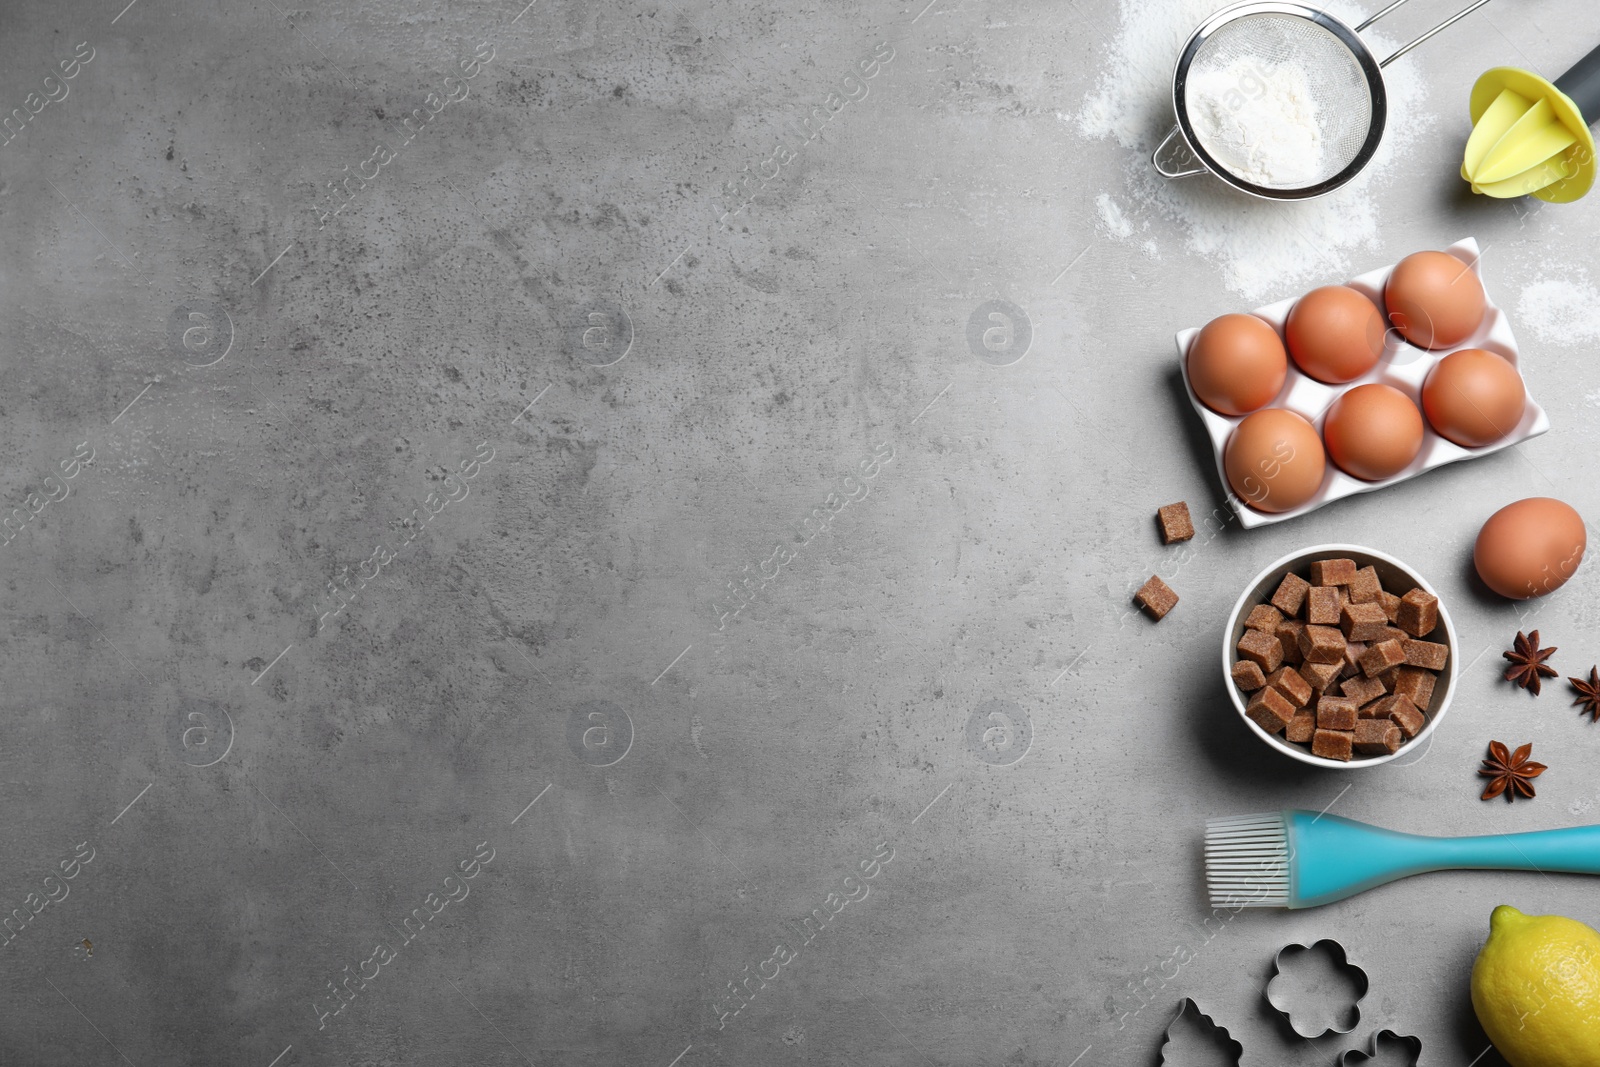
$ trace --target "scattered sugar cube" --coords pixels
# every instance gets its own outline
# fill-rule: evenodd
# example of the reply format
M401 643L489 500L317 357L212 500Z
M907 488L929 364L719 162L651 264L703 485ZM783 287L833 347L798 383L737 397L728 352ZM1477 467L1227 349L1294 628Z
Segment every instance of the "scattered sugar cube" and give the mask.
M1158 622L1179 603L1179 596L1158 577L1153 575L1137 592L1134 599Z
M1158 520L1160 524L1164 543L1169 544L1191 540L1196 533L1185 501L1158 508Z

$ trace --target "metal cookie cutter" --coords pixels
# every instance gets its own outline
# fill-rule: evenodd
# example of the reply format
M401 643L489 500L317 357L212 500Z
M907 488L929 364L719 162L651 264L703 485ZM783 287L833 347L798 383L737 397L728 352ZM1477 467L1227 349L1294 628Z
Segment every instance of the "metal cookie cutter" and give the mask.
M1372 1040L1372 1049L1370 1053L1357 1050L1349 1050L1343 1053L1338 1062L1338 1067L1352 1067L1382 1058L1383 1064L1399 1064L1403 1067L1417 1067L1423 1048L1423 1042L1415 1036L1399 1035L1387 1028L1374 1034ZM1389 1052L1395 1053L1401 1058L1391 1058Z
M1200 1011L1193 999L1185 997L1180 1004L1177 1013L1165 1031L1158 1063L1164 1067L1185 1067L1180 1059L1168 1060L1168 1049L1180 1028L1186 1028L1202 1035L1219 1051L1227 1055L1234 1065L1238 1067L1243 1051L1242 1045L1231 1037L1227 1029L1215 1023L1211 1018Z
M1360 1019L1360 1005L1369 990L1369 981L1365 970L1349 962L1345 948L1336 940L1322 938L1309 947L1297 944L1286 945L1274 957L1273 976L1266 986L1265 995L1268 1002L1282 1017L1294 1033L1305 1039L1317 1038L1329 1033L1341 1035L1350 1033L1358 1026ZM1325 1002L1332 997L1343 997L1346 990L1325 984L1303 989L1293 989L1283 969L1284 962L1305 953L1322 954L1355 985L1355 996L1347 1011L1348 1022L1342 1026L1326 1026L1321 1029L1303 1029L1294 1019L1295 1010L1316 1002Z

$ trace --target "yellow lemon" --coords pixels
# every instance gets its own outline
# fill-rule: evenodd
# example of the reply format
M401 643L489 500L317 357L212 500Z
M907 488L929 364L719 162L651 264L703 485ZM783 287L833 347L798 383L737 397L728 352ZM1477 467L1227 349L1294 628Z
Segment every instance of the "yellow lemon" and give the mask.
M1600 933L1581 922L1558 916L1530 916L1504 904L1492 912L1490 937L1474 963L1471 982L1472 1001L1479 1021L1497 1050L1514 1067L1600 1067Z

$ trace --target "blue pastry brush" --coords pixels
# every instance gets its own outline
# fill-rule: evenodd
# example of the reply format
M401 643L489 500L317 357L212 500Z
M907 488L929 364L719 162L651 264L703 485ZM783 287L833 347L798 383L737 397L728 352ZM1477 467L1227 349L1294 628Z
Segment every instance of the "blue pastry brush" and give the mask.
M1207 887L1212 908L1274 907L1304 909L1335 902L1403 877L1440 870L1464 869L1600 874L1600 825L1514 834L1457 838L1438 838L1400 833L1335 816L1295 810L1272 813L1216 819L1207 822L1205 857Z

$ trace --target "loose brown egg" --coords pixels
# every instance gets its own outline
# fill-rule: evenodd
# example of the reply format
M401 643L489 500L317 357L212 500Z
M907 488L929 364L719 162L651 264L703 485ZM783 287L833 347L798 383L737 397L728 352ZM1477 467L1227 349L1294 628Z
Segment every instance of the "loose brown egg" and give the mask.
M1482 285L1475 272L1464 262L1445 252L1423 251L1406 257L1396 266L1386 285L1385 300L1390 322L1409 341L1424 348L1443 349L1462 343L1478 328L1485 314L1486 298Z
M1464 447L1475 448L1494 443L1511 433L1521 423L1526 403L1526 391L1518 370L1504 358L1483 349L1465 349L1446 356L1429 374L1422 388L1423 408L1432 427L1444 437Z
M1493 514L1482 526L1474 547L1474 564L1482 580L1495 592L1510 599L1526 599L1552 592L1568 580L1579 565L1586 547L1586 529L1582 517L1569 505L1553 498L1536 497L1513 502Z
M1295 304L1288 317L1285 330L1288 350L1297 365L1307 374L1323 382L1340 384L1354 380L1372 369L1382 355L1386 330L1378 307L1361 293L1347 286L1325 286L1306 294Z
M1193 340L1186 358L1190 385L1201 401L1214 410L1229 416L1245 415L1262 407L1277 397L1287 377L1287 353L1276 331L1262 319L1246 314L1226 314L1208 323Z
M1423 443L1423 418L1415 403L1404 393L1389 385L1374 383L1355 387L1342 394L1329 410L1324 423L1323 435L1329 456L1338 467L1355 477L1369 481L1378 481L1392 477L1407 467L1417 456Z
M1309 501L1321 487L1326 467L1326 457L1321 440L1312 424L1299 415L1281 408L1269 408L1249 415L1235 428L1225 447L1224 466L1229 483L1237 495L1257 510L1276 513L1291 510Z

